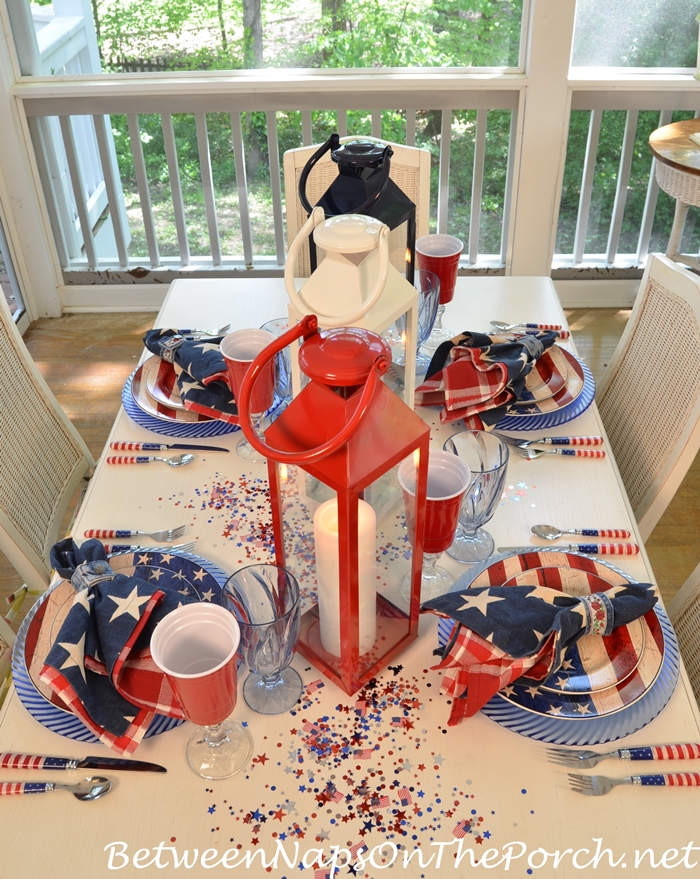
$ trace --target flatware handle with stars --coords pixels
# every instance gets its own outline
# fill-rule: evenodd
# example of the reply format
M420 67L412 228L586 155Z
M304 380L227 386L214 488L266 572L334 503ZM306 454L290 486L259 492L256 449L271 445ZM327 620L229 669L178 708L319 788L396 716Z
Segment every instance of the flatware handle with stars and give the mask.
M650 774L638 776L632 776L633 780L640 779L638 783L644 786L679 786L689 787L700 786L700 773L692 772L687 773Z

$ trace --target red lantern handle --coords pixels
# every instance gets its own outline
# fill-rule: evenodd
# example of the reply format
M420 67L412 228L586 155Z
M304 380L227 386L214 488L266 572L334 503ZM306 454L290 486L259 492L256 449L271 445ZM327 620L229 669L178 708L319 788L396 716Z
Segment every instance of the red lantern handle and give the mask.
M382 375L387 372L390 364L385 357L380 355L374 362L362 392L357 408L343 429L334 437L315 448L293 452L287 452L269 447L255 432L250 419L250 398L254 383L267 362L289 344L302 336L306 339L318 332L318 321L316 315L306 315L301 322L279 337L262 351L253 361L247 371L240 389L238 404L239 424L247 440L259 453L272 460L282 463L313 463L333 453L347 443L357 430L370 404Z

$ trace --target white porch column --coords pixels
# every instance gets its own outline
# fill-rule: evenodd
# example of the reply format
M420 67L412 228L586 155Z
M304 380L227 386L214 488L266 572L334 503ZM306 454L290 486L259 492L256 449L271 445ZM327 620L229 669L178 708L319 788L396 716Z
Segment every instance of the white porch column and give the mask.
M510 239L511 243L505 273L519 276L550 275L551 269L568 133L570 94L567 81L571 54L576 0L531 0L526 66L528 85L521 98L520 117L523 121L515 170L515 186Z

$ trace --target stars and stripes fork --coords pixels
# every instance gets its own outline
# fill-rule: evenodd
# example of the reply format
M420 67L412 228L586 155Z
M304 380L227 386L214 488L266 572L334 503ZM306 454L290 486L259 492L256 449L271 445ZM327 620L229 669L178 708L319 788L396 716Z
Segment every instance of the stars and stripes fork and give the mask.
M599 796L607 794L615 787L619 785L662 786L692 787L700 785L700 773L689 772L652 775L640 775L621 778L612 778L597 775L587 776L572 773L568 775L571 789L584 795L593 796Z
M154 532L149 532L134 530L117 530L91 529L84 531L84 538L113 539L122 539L143 536L147 536L157 541L169 543L183 535L187 526L183 525L175 528L161 530Z
M603 753L585 749L550 748L547 750L548 760L553 763L569 767L592 768L602 761L613 758L630 761L646 761L700 759L700 744L694 743L676 743L671 744L618 749Z

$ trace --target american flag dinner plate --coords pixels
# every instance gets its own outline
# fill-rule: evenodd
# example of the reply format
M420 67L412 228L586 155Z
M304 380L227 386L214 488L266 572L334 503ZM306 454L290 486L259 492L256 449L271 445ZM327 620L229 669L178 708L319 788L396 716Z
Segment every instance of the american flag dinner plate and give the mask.
M595 381L588 367L571 353L557 346L553 346L553 358L561 363L560 356L565 361L567 376L564 388L550 398L525 406L511 407L506 415L497 424L498 430L526 431L546 429L569 422L585 411L591 404L595 396Z
M183 410L171 409L172 417L165 417L162 410L169 408L152 399L148 401L149 396L146 388L141 389L142 366L140 367L127 379L122 392L122 404L127 415L138 425L146 429L163 435L184 438L201 438L217 436L230 433L239 429L236 425L203 416ZM177 413L186 414L194 419L189 421L176 417ZM139 391L134 395L132 388L135 381ZM152 412L160 412L157 416Z
M597 637L598 645L592 643L594 636L585 636L567 654L565 667L553 675L542 685L517 683L496 695L482 710L489 717L520 734L550 743L576 745L602 743L627 735L650 722L664 707L674 690L679 671L679 651L673 630L664 611L655 608L639 621L606 638ZM474 567L455 584L455 589L489 585L544 585L574 594L582 594L633 581L613 565L583 555L549 550L496 556ZM451 621L440 620L438 630L439 638L444 644L452 627Z
M142 366L141 385L145 387L151 398L158 403L175 410L184 410L185 406L182 401L175 371L173 365L159 357L155 355L144 362Z
M541 686L539 690L557 693L590 694L602 692L620 685L630 677L641 663L649 627L643 619L637 619L628 625L617 628L608 636L603 638L593 635L583 636L569 653L562 668ZM555 565L551 567L534 568L519 572L502 585L544 585L574 595L604 591L615 585L622 585L628 581L621 575L600 566L605 576L567 566L560 567ZM651 624L658 630L658 622L655 616ZM475 581L471 586L484 585Z
M132 397L137 406L152 417L162 421L191 423L196 422L213 420L208 416L182 408L174 408L153 398L149 392L146 377L157 365L153 361L161 360L154 355L141 365L134 374L131 386Z
M563 351L555 344L551 349L547 350L535 363L526 380L525 388L520 399L511 405L519 407L550 400L565 388L569 372L567 362Z
M76 715L66 709L51 690L38 679L43 662L72 603L76 592L68 581L60 580L32 608L20 627L14 646L12 661L13 680L20 700L32 716L50 730L74 740L92 742L98 741ZM110 557L110 565L119 572L140 577L145 580L157 580L161 587L176 589L186 594L199 596L200 600L220 603L221 589L228 577L219 567L195 555L174 550L167 552L144 550L138 553L115 554ZM147 732L147 738L173 728L183 722L174 718L156 715Z

